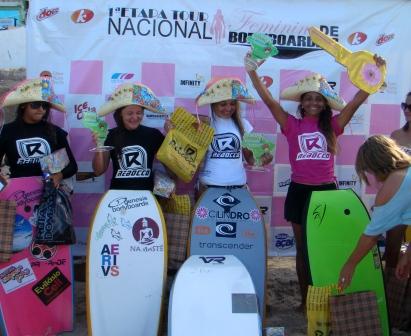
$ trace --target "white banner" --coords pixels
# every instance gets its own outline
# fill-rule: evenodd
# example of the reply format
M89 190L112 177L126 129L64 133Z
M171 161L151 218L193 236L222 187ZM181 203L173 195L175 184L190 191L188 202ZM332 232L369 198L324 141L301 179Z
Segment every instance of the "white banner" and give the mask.
M27 23L27 65L28 77L38 76L41 71L48 70L52 73L57 93L61 94L68 111L66 120L55 113L53 121L69 131L72 148L82 171L90 171L92 155L88 150L92 145L89 131L81 127L82 112L97 109L118 84L130 81L142 82L150 87L159 97L170 113L179 105L195 112L195 99L210 78L216 76L236 76L245 81L253 94L257 97L243 68L243 56L250 49L245 37L257 31L270 35L280 54L266 61L258 72L263 76L273 96L278 98L281 90L310 72L318 72L326 77L345 100L350 100L356 90L349 81L346 70L329 55L314 45L309 38L307 27L314 25L352 51L367 50L382 56L387 60L387 89L371 96L359 109L339 140L340 152L336 159L336 170L341 188L353 188L365 198L375 192L360 186L353 166L357 149L369 134L379 133L388 134L402 125L404 121L399 105L411 87L411 55L409 21L411 2L406 0L318 1L297 0L291 1L252 1L212 0L200 2L189 0L162 1L44 0L31 0ZM255 132L266 134L277 143L274 162L263 171L248 170L248 181L253 194L264 197L265 208L270 202L269 217L271 254L289 254L293 247L290 227L283 219L283 204L289 181L288 146L274 120L262 102L252 107L244 107L243 113L253 125ZM106 173L106 177L77 183L73 201L76 225L81 237L85 239L90 217L102 192L107 188L111 173ZM161 128L164 121L156 115L146 114L145 124ZM292 113L296 111L297 103L282 101L284 108ZM191 185L180 186L180 192L192 192ZM203 114L209 114L205 107L198 110ZM106 119L114 126L111 116ZM84 246L85 241L80 241L79 246Z

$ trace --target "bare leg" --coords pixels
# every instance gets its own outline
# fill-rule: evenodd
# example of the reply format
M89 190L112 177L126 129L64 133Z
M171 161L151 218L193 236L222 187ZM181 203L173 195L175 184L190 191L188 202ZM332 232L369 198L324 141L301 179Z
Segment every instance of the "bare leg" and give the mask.
M303 248L303 229L302 225L291 223L293 230L295 239L296 247L296 270L300 288L301 298L301 308L304 308L306 303L306 298L308 290L308 269L304 259Z
M386 244L384 256L385 260L385 266L389 268L395 268L398 262L401 245L404 238L406 226L404 225L400 225L388 231L387 230L386 239Z

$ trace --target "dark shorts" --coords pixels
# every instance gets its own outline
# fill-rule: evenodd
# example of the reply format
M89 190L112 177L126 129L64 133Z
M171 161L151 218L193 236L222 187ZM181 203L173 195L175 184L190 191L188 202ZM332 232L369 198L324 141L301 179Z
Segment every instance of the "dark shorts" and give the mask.
M336 183L332 183L319 185L308 185L291 182L288 191L285 202L284 209L284 218L288 221L297 224L302 224L307 201L308 201L312 191L333 190L337 189Z

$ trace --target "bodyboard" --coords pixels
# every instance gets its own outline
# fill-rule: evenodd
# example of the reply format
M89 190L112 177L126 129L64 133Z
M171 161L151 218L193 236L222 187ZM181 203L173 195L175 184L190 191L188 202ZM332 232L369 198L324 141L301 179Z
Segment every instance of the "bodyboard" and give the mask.
M18 247L19 252L15 253L8 262L0 263L0 281L1 335L26 336L55 335L67 331L73 330L73 274L70 245L48 245L34 244L32 240L34 231L30 221L34 208L40 202L43 191L43 183L40 177L11 178L4 190L0 192L0 199L16 201L16 223L19 227L13 247Z
M155 198L150 191L118 190L110 190L105 193L97 207L91 226L88 239L87 268L87 282L86 286L88 321L88 334L101 336L108 335L153 336L159 334L162 302L166 280L166 248L167 244L165 224L161 210Z
M189 255L234 255L243 263L251 275L256 289L259 305L259 311L263 319L265 314L265 297L267 256L266 247L266 234L263 219L257 204L249 191L243 188L208 188L196 204L191 227L189 249Z
M313 286L323 286L337 284L340 271L345 262L351 254L370 219L367 209L352 189L344 190L318 191L312 193L309 202L306 220L306 238L308 262ZM348 293L371 290L376 293L380 317L384 335L390 335L387 307L380 254L377 246L374 246L358 265L350 285L344 292Z
M253 335L257 336L262 334L261 318L258 312L258 306L255 288L250 275L245 266L235 256L229 255L209 256L192 255L185 262L179 270L177 274L171 291L169 305L168 336L248 336Z

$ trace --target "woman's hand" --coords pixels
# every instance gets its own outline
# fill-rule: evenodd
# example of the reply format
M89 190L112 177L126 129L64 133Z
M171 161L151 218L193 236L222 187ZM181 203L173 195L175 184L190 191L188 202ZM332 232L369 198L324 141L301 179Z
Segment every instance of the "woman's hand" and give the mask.
M340 273L338 283L338 290L341 292L350 285L353 275L354 274L356 265L347 262L343 267Z
M60 172L53 174L50 176L50 178L53 182L54 187L57 188L59 187L59 185L63 178L63 174Z
M247 72L256 71L260 65L264 63L265 60L258 61L253 59L251 55L251 53L250 51L245 55L244 60L244 65L246 69Z
M167 117L166 121L165 119L164 128L165 132L168 133L171 129L175 127L171 120Z
M395 272L397 278L400 279L406 279L410 277L411 269L411 244L407 247L407 252L401 256L396 267L396 271Z

